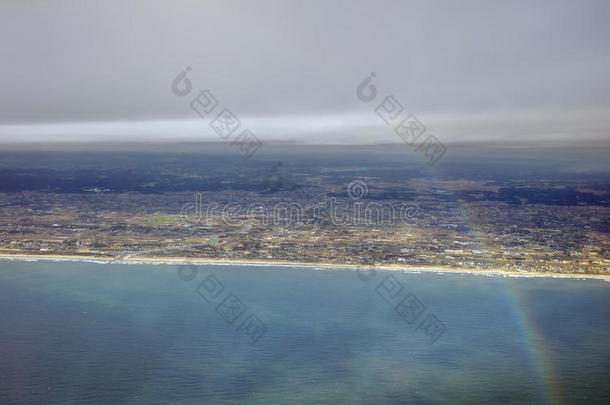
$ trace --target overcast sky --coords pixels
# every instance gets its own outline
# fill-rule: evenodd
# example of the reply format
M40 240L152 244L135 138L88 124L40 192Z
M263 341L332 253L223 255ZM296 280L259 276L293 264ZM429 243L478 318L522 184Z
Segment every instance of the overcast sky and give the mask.
M375 113L376 105L391 94L443 142L484 140L525 142L610 140L610 1L377 1L150 1L4 1L0 2L0 142L43 141L186 139L220 140L208 125L212 118L202 119L188 105L200 90L209 89L220 103L212 115L227 107L261 140L293 140L306 143L376 143L401 141ZM192 92L182 98L172 93L171 82L189 65ZM356 87L373 71L377 97L369 103L356 98Z

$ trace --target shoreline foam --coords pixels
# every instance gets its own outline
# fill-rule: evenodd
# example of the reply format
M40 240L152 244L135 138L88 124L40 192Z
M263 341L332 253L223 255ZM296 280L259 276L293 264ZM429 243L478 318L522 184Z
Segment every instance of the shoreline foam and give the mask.
M1 254L0 260L39 261L57 261L84 262L102 264L142 264L165 265L187 264L198 265L218 265L259 266L293 268L297 267L318 270L326 269L333 270L341 269L345 270L372 269L382 271L397 271L405 273L465 274L470 275L516 277L522 277L526 278L537 277L576 279L596 279L610 282L610 275L600 274L574 273L528 272L496 269L492 270L479 268L454 268L447 266L361 265L329 263L321 262L315 263L280 261L247 260L243 259L213 259L177 257L173 258L152 256L137 258L129 258L129 255L121 259L111 259L101 256L53 255L35 255Z

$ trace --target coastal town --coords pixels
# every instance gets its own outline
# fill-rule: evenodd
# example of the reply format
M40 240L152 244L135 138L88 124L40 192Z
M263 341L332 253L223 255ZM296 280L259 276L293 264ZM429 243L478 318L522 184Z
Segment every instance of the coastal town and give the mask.
M565 193L566 185L540 184L533 180L526 184L501 184L497 182L463 179L434 181L415 178L399 183L373 176L338 177L339 170L326 169L323 173L311 173L309 180L294 181L288 167L279 174L261 172L257 189L237 191L230 189L155 193L123 192L91 187L79 192L53 192L38 190L1 193L0 255L68 256L86 258L141 260L222 260L416 267L428 267L550 273L610 274L610 208L604 194L581 181L572 185L578 201L538 202L539 193L521 196L516 192L503 199L508 190L538 190L543 187L551 197L555 190ZM600 198L590 203L581 201L592 196ZM354 185L362 189L349 190Z

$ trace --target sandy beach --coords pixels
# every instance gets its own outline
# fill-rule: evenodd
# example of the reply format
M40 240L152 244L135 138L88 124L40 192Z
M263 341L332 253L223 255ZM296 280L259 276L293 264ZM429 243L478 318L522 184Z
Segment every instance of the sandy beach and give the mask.
M104 263L131 264L182 264L205 265L230 265L253 266L297 267L318 269L322 268L355 270L360 269L368 270L393 271L412 273L423 272L479 275L513 277L543 277L581 279L598 279L610 282L610 274L564 273L538 272L520 272L512 270L473 268L455 268L447 266L421 266L399 265L365 265L343 264L322 262L312 263L293 261L278 261L227 259L191 258L183 257L170 257L147 255L132 257L128 254L121 259L114 258L110 259L106 256L92 255L30 255L1 253L0 260L19 260L30 261L43 260L66 261L78 261Z

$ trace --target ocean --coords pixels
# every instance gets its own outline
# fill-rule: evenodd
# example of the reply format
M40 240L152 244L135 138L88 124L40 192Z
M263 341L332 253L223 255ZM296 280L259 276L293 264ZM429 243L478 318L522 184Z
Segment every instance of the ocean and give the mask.
M1 260L0 269L0 404L324 404L513 403L534 404L610 403L610 283L601 280L540 277L535 278L425 272L410 272L238 265L103 264L86 262Z

